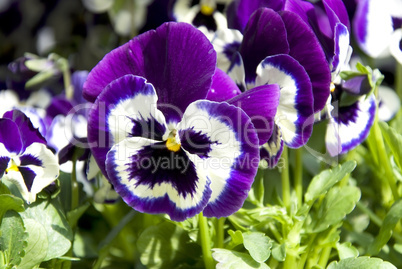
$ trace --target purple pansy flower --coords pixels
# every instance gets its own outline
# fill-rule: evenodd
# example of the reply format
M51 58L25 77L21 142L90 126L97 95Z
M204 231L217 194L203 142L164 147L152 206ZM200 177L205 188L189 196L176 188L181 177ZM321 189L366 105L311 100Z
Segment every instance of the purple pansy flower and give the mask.
M241 104L242 109L225 102L221 103L205 100L211 85L216 66L216 54L207 38L197 29L186 23L166 23L155 30L144 33L106 55L90 73L84 85L84 97L95 102L89 116L88 137L92 152L100 168L126 203L141 212L152 213L167 213L174 221L181 221L203 211L206 217L221 217L229 215L239 210L247 196L257 170L259 159L259 138L250 118L244 111L250 110L254 100L278 99L278 91L261 90L252 95L238 97L237 103ZM264 114L270 111L262 109ZM265 114L261 117L273 117Z
M271 167L275 166L282 152L284 142L288 147L297 148L303 146L308 140L312 131L313 116L314 112L320 111L325 105L330 92L330 71L323 51L314 33L308 25L303 21L299 15L289 11L283 11L277 12L273 9L267 8L260 8L253 12L244 28L244 17L251 12L249 8L243 8L234 13L238 20L237 30L229 30L225 32L218 32L213 43L218 53L218 65L234 79L241 90L248 90L263 85L277 84L280 88L280 98L274 125L272 130L273 134L267 143L263 147L268 155L267 161ZM276 9L281 9L285 5L280 1L268 3ZM267 4L265 1L251 1L255 7ZM231 5L242 7L246 1L234 1ZM231 18L232 25L235 20Z
M46 147L46 141L36 128L35 129L27 116L18 110L12 110L4 114L3 118L0 118L0 179L9 181L15 184L19 190L22 196L27 203L33 203L36 199L36 195L49 185L55 181L59 175L59 167L56 156Z

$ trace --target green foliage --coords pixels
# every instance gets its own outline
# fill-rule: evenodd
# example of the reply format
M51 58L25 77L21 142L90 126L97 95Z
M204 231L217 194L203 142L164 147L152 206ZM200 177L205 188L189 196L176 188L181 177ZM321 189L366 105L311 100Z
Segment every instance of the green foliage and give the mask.
M216 267L218 269L236 269L240 268L247 269L268 269L269 267L264 263L259 263L254 260L250 255L231 250L221 249L213 249L213 257L218 263Z
M243 236L243 242L244 246L248 251L251 257L256 261L260 263L265 262L269 257L271 255L272 241L270 238L259 232L247 232L242 234Z
M362 257L358 257L356 258L349 258L341 260L338 262L333 262L326 268L329 269L395 269L397 268L388 262L385 262L382 260L378 258Z

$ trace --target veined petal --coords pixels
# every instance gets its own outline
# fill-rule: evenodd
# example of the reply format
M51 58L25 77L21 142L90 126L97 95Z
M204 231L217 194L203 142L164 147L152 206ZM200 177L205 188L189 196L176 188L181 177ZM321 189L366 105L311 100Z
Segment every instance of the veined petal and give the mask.
M156 107L158 97L152 84L147 83L144 78L132 75L125 75L109 84L97 99L89 114L88 127L88 141L94 156L102 172L106 175L105 165L106 155L111 147L116 144L129 137L143 137L148 139L161 141L163 136L167 130L164 116Z
M46 144L46 140L45 139L39 131L39 130L35 128L30 120L25 114L18 110L7 111L2 117L7 118L13 121L18 127L22 143L22 148L21 150L23 151L34 142Z
M323 0L323 4L331 26L331 29L335 27L336 23L341 23L346 26L348 31L350 28L350 23L347 11L345 6L342 0Z
M176 152L167 149L164 142L154 143L154 141L147 139L135 137L128 138L113 146L107 155L106 163L108 176L116 191L128 205L141 212L151 213L155 214L162 213L168 214L172 220L178 221L182 221L193 216L202 211L208 201L211 194L210 181L204 171L206 171L196 166L199 161L193 162L199 157L192 155L193 160L190 160L189 154L181 149Z
M344 107L339 108L337 113L338 115L333 116L334 120L338 125L338 133L339 139L341 143L341 149L340 154L345 153L352 149L365 140L374 121L376 105L374 95L372 94L366 99L363 98L350 106ZM333 151L329 151L330 153Z
M285 4L285 0L274 0L276 1L268 0L251 0L253 1L245 0L235 0L230 3L227 9L228 24L229 28L236 29L243 32L250 17L253 13L256 10L263 7L270 8L276 11L282 10Z
M256 81L258 85L271 84L277 84L280 88L280 97L275 122L281 130L283 140L289 147L296 148L306 144L312 132L312 125L314 121L313 108L313 97L310 80L304 68L294 59L288 55L277 55L268 57L261 62L257 69L257 77Z
M89 74L84 86L83 96L90 101L94 101L103 89L112 81L127 74L131 74L145 77L155 88L159 98L158 104L169 104L183 111L193 101L205 98L210 87L216 64L216 54L210 41L198 30L194 26L184 23L169 22L162 25L153 31L149 31L136 37L124 45L107 54ZM171 112L165 106L162 110L167 118L179 121L176 115L170 115ZM167 115L165 110L169 111Z
M224 72L221 69L217 68L215 73L213 77L213 81L211 87L211 88L208 92L206 99L212 101L220 102L225 101L240 94L241 92L239 88L233 80Z
M360 48L368 55L375 58L381 55L385 51L389 44L393 30L392 18L389 12L389 6L380 0L362 0L358 2L356 13L354 17L353 24L355 38Z
M0 121L0 143L2 143L7 151L11 153L18 154L22 150L22 146L23 144L21 138L21 137L17 124L12 121L12 120L5 118L1 118Z
M178 125L179 132L188 134L182 141L185 139L186 143L182 144L183 149L196 156L199 156L200 166L206 173L211 182L212 195L207 205L204 210L204 215L208 217L218 217L228 216L241 208L248 194L258 167L259 158L258 139L257 135L250 118L240 109L226 103L218 103L207 101L198 101L191 104L184 113L182 121ZM200 143L200 136L202 136L203 143ZM201 144L203 148L196 148Z
M211 41L217 54L217 67L221 69L226 72L228 71L235 53L239 50L240 45L243 39L243 35L237 30L231 29L221 29L216 31L214 38Z
M266 144L263 145L260 149L260 156L262 161L265 161L269 168L274 168L277 164L283 151L283 146L284 146L283 142L282 135L280 128L276 125L274 125L272 135Z
M295 59L303 66L309 77L312 84L314 99L314 112L320 111L325 105L330 93L330 87L331 77L328 63L321 46L316 36L309 26L297 15L288 11L283 11L281 14L282 19L286 27L287 35L287 40L289 43L290 50L289 55Z
M253 13L248 22L244 34L243 41L239 50L244 63L245 75L245 79L246 83L250 83L254 82L256 76L255 71L259 63L268 56L279 54L287 54L289 51L289 45L287 39L287 34L284 23L278 13L271 9L265 8L261 8Z
M279 86L275 84L269 85L263 85L256 87L241 94L227 101L228 103L240 108L249 116L257 132L259 140L259 145L265 144L271 136L273 131L274 119L276 115L280 97L280 90Z
M30 199L26 201L29 203L34 202L36 198L36 194L42 191L46 187L58 178L59 174L59 166L57 157L42 143L32 143L19 158L20 162L20 170L22 175L24 176L23 170L24 168L32 174L33 172L35 175L32 184L30 188L28 188L30 195Z

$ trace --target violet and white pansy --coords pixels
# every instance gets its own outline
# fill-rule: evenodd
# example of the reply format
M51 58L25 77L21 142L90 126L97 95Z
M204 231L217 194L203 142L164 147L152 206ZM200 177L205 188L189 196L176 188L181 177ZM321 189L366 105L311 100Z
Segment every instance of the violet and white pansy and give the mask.
M237 30L228 30L224 33L217 33L216 37L212 42L218 52L218 64L223 63L222 69L227 69L228 74L237 84L240 90L245 91L264 85L270 85L277 84L280 88L280 98L276 116L274 120L275 124L272 130L274 134L263 148L267 150L267 160L271 168L278 162L284 144L294 149L305 145L311 135L314 118L314 112L319 111L324 107L330 92L330 70L320 43L312 30L298 14L288 11L282 11L278 12L269 8L258 8L249 18L246 25L244 25L244 17L250 13L250 9L238 10L234 13L238 18ZM279 1L272 1L271 5L277 9L283 8L284 4ZM232 5L240 7L247 1L234 1ZM236 21L233 17L230 22L234 23ZM264 4L266 1L259 1Z
M35 129L27 116L18 110L7 111L0 120L0 179L8 181L12 183L17 187L25 201L29 204L36 200L36 195L58 178L59 174L59 167L57 158L46 146L46 141L36 128Z
M259 136L247 111L254 112L253 106L254 100L267 100L271 106L276 106L279 98L279 88L261 89L250 95L238 96L233 102L240 103L242 108L229 103L205 100L210 89L216 66L216 54L206 36L190 24L173 22L164 24L155 30L139 35L127 43L107 54L90 73L84 85L84 97L91 101L95 101L88 120L88 140L93 155L103 173L113 185L116 191L128 205L141 212L152 213L167 213L173 221L181 221L202 212L208 217L219 217L228 216L240 209L246 199L258 167L259 157ZM274 116L276 109L262 109L260 117L269 119Z

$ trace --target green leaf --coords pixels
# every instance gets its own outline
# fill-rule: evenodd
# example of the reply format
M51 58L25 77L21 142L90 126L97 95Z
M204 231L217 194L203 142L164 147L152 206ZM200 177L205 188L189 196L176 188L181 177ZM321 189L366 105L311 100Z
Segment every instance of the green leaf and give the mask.
M231 241L229 244L228 248L231 249L232 249L238 245L243 244L243 237L242 232L238 230L234 231L232 230L228 230L228 234L230 235L232 240Z
M141 263L147 267L145 268L178 268L180 263L187 260L192 257L199 257L201 254L201 249L199 245L195 243L187 243L190 241L186 232L179 226L169 222L163 222L157 225L150 226L142 232L137 241L137 246L140 256Z
M308 232L315 233L322 232L330 226L338 223L349 213L353 210L357 202L360 198L361 194L360 190L356 187L352 186L346 186L342 187L335 187L331 188L325 197L318 211L317 216L313 219L312 226L313 228Z
M79 219L86 211L89 208L90 204L88 203L86 203L73 210L68 212L67 214L67 218L69 223L71 227L75 227Z
M396 225L402 217L402 199L398 199L392 206L389 211L386 215L384 219L378 235L370 246L368 250L368 254L369 252L372 256L378 253L384 245L388 242L392 235L394 229Z
M39 223L43 226L47 234L48 246L47 254L44 260L46 261L55 258L62 256L70 249L71 245L71 241L73 237L73 234L70 226L69 226L65 216L60 207L60 204L55 200L51 200L51 202L45 201L38 201L32 204L26 208L25 212L22 212L21 215L24 220L31 219Z
M25 256L23 257L19 266L20 269L29 269L34 267L40 264L46 257L48 249L48 243L47 236L45 228L41 224L34 220L30 219L25 219L24 222L25 227L28 234L27 242L27 246L25 249Z
M272 257L278 261L283 262L285 260L286 256L286 245L284 244L280 244L274 243L272 250Z
M359 251L353 246L351 242L345 242L341 244L337 242L336 246L338 253L338 255L341 260L349 258L355 258L359 256Z
M6 264L11 265L20 265L21 259L25 254L24 250L27 244L26 239L28 235L25 231L24 225L22 220L19 214L14 211L7 211L4 216L0 228L1 232L0 241L0 251L4 252L6 260Z
M396 163L401 170L402 168L402 135L397 132L394 128L390 127L387 123L380 121L379 120L379 125L381 129L382 133L382 134L394 157Z
M349 258L341 260L338 262L335 261L330 264L327 268L328 269L396 269L396 267L390 263L382 260L378 258L372 258L364 256L360 257L354 258Z
M13 210L19 212L25 211L24 210L24 201L21 199L17 197L10 194L1 194L0 197L0 224L4 214L9 210Z
M305 199L306 203L311 205L314 201L316 199L321 195L326 193L330 188L354 170L356 166L356 161L348 161L341 165L332 169L325 170L313 178L307 190L305 195Z
M243 236L243 242L244 246L249 252L249 253L254 260L260 263L264 262L270 257L272 245L272 240L263 233L259 232L247 232L242 234Z
M213 251L212 255L213 257L218 263L216 267L218 269L236 269L240 268L245 269L269 269L269 266L264 263L258 263L248 254L230 250L216 248L211 250Z
M1 181L0 182L0 194L11 194L11 193L7 186Z

